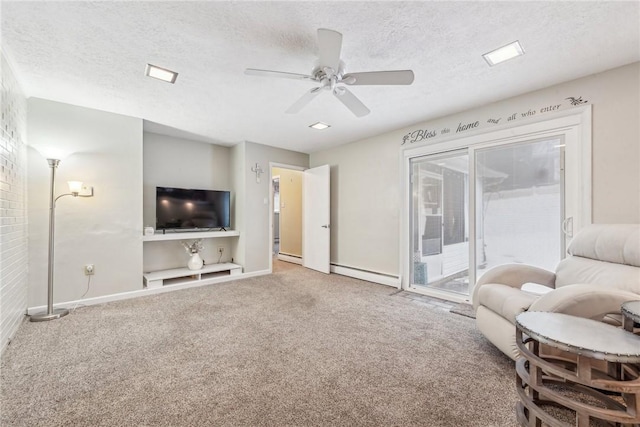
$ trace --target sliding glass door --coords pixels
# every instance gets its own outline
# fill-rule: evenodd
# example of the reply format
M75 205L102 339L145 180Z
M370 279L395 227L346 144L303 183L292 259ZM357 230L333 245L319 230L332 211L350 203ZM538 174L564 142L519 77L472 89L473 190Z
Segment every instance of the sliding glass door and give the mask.
M412 176L412 225L413 247L412 283L416 285L468 295L469 245L469 216L468 212L469 186L469 155L465 151L426 156L411 160Z
M547 139L475 150L476 192L476 234L478 238L476 280L489 268L506 263L525 263L554 271L563 251L563 236L561 230L563 215L563 171L561 167L562 146L561 139Z
M470 295L472 285L487 269L505 263L526 263L553 270L563 254L563 237L561 231L563 216L563 145L561 137L508 143L494 143L482 146L472 146L450 152L432 154L410 158L410 205L411 217L410 224L411 246L410 287L430 291L446 298L448 294L457 299L465 299Z

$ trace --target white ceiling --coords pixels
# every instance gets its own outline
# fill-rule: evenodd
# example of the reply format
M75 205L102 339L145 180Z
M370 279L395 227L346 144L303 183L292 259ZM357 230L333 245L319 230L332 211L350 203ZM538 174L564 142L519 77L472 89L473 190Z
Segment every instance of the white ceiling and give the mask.
M308 153L353 141L640 60L640 2L310 2L11 2L2 0L2 41L27 95L143 118L147 130L227 145L246 140ZM320 95L298 115L284 114L285 110L313 85L309 82L248 76L242 72L248 67L310 74L316 59L316 29L323 27L343 32L342 58L350 72L413 68L416 80L412 86L355 86L350 89L370 108L372 114L358 119L328 93ZM526 55L490 69L480 55L517 39L526 50ZM175 86L143 76L146 62L180 72ZM333 126L320 132L307 127L318 120Z

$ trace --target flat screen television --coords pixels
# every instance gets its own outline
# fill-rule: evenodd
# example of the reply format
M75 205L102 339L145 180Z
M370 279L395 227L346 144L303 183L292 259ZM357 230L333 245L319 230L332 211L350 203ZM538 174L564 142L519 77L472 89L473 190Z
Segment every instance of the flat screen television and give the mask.
M230 225L230 191L187 189L164 187L156 187L156 230L195 230L228 229Z

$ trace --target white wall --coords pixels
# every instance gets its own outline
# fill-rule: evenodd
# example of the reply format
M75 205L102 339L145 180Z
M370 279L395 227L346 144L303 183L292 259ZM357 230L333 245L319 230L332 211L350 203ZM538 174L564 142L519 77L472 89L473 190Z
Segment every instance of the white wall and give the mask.
M241 232L240 243L244 248L244 255L243 266L245 272L263 271L269 269L269 258L271 251L272 243L269 239L270 232L269 227L269 200L271 183L269 181L269 162L285 164L293 166L308 167L309 158L307 154L276 148L250 142L244 142L243 178L246 182L245 189L243 196L243 210L240 215L236 217L243 225L237 228ZM255 174L250 170L257 162L264 172L261 176L260 183L256 182Z
M142 120L134 118L31 97L28 101L28 145L40 147L64 148L75 152L60 163L56 180L56 195L69 191L65 181L78 179L95 188L95 198L82 198L64 197L57 201L56 216L54 302L77 300L86 292L87 278L83 272L83 265L90 263L95 264L95 272L86 298L107 295L140 289L142 282ZM34 149L28 149L29 251L29 307L45 305L47 297L47 272L49 177L50 169L44 157Z
M231 191L230 166L231 150L227 147L152 133L144 132L143 137L143 201L144 225L155 228L156 186ZM144 242L144 264L143 268L145 272L170 268L185 267L189 257L179 241ZM221 258L217 252L218 247L225 248L220 261L230 261L232 255L231 246L233 238L203 239L204 250L201 254L206 264L215 263ZM232 191L232 205L234 199Z
M597 223L640 223L640 129L637 124L640 113L640 64L635 63L626 66L522 95L482 107L426 122L310 155L311 167L326 164L331 164L331 240L331 263L389 274L399 275L399 216L401 212L400 175L400 160L402 149L427 144L434 144L455 137L458 124L480 122L474 130L460 132L458 136L467 136L488 130L506 123L508 118L515 114L514 125L520 125L528 120L541 119L554 111L544 110L549 106L560 105L555 111L572 108L569 97L580 98L593 105L593 184L593 221ZM410 138L403 144L404 137L418 130L435 131L435 137L412 143ZM500 119L498 125L487 121L491 119ZM448 133L441 133L444 128L451 129Z
M0 354L4 350L21 323L27 308L27 276L28 268L27 233L26 142L27 107L25 98L4 54L0 54L0 80L1 92L0 105L1 113L0 144Z

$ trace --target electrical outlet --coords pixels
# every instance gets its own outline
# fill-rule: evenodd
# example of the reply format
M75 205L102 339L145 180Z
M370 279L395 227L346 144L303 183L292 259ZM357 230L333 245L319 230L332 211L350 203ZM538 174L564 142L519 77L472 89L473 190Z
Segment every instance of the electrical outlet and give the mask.
M94 264L86 264L84 267L84 271L85 275L94 275L95 273L95 268Z
M221 254L224 252L224 247L218 247L218 253Z

